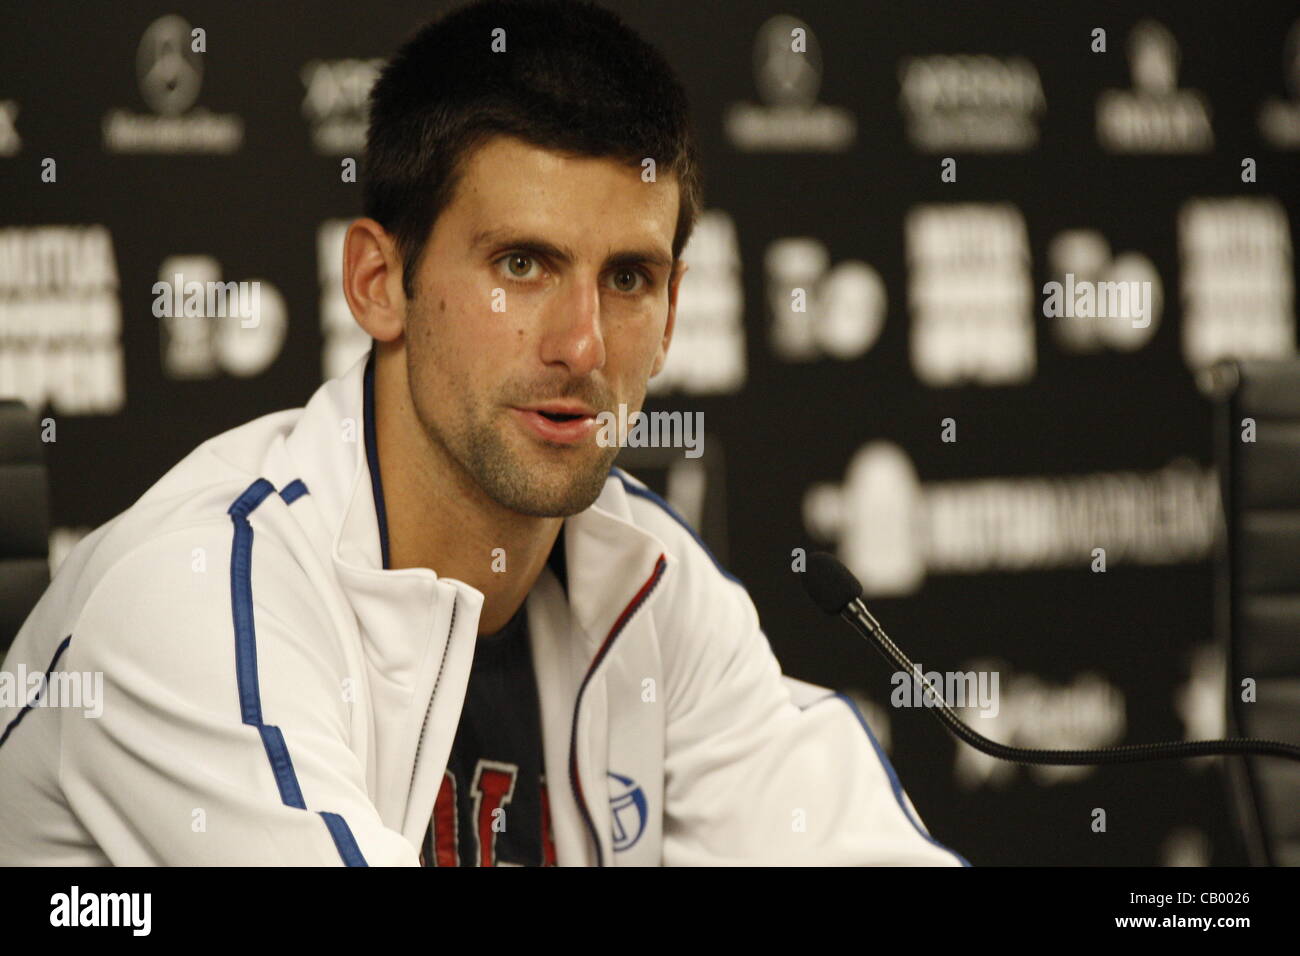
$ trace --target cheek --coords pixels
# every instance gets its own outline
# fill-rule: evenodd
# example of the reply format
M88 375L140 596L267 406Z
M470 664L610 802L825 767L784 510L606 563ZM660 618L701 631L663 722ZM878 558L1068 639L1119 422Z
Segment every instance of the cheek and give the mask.
M637 339L635 361L639 378L637 383L638 387L643 387L653 369L655 361L662 343L662 324L655 322L648 322L645 332Z
M521 355L529 347L528 330L530 322L522 307L502 312L493 310L491 293L468 283L462 286L444 287L433 299L425 350L428 355L430 374L426 376L426 387L443 398L444 406L466 411L491 405L510 369L519 365Z
M448 398L460 394L466 370L465 363L470 357L470 349L463 339L469 323L458 320L461 306L453 290L435 286L419 303L417 320L410 332L408 344L413 382L423 397L426 408L446 408Z
M626 340L616 343L606 340L606 360L605 375L611 402L626 402L631 407L640 407L653 368L658 340L638 335L635 340Z
M453 374L470 366L481 352L480 344L485 331L491 327L490 304L485 304L483 297L478 291L459 283L444 282L434 286L422 310L421 351L446 374ZM501 316L496 315L499 324Z

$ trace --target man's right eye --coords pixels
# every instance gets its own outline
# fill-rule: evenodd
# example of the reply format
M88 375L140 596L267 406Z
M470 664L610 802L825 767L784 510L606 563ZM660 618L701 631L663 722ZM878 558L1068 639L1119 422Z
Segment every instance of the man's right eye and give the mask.
M512 253L502 258L501 262L505 262L508 273L513 277L521 279L528 278L529 266L537 263L532 255ZM516 269L521 263L525 267L521 269Z

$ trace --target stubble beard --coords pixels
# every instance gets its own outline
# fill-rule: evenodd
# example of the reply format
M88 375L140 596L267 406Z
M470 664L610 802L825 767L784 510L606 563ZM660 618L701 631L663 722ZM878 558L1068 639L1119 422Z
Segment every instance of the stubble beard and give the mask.
M600 494L619 449L594 446L597 453L593 455L590 449L564 448L541 450L544 446L538 445L542 463L530 466L503 438L503 430L516 430L513 424L498 419L496 423L475 417L461 435L453 452L464 469L489 498L502 507L523 515L538 517L566 517L586 510Z
M586 447L551 447L520 432L504 407L495 417L484 413L481 407L463 404L455 410L455 420L446 428L427 413L418 395L427 393L411 348L406 350L412 406L432 448L460 471L462 477L478 487L485 496L503 508L530 517L566 517L584 511L599 497L620 448L598 446L593 435ZM517 451L520 443L537 449L531 453ZM431 350L423 358L428 361L438 358ZM469 390L458 388L454 392L464 396ZM512 444L512 433L519 433Z

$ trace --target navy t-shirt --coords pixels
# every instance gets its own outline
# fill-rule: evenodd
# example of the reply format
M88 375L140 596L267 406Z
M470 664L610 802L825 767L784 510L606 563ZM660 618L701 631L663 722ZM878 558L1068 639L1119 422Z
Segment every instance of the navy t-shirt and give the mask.
M525 602L506 626L493 635L479 635L458 729L421 852L423 866L556 865L544 771L539 702L529 643ZM562 531L547 563L565 585Z

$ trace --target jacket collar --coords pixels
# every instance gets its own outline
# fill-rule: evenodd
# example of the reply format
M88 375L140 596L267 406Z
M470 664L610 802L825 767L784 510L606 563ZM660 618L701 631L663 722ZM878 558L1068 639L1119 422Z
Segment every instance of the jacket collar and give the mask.
M285 443L325 522L334 569L382 666L399 683L410 683L423 655L424 648L437 604L457 600L458 615L471 613L476 623L484 598L481 591L459 580L439 577L434 568L388 569L388 532L381 471L375 445L374 344L340 377L328 380L313 395ZM593 656L664 554L666 579L677 563L658 536L634 524L622 480L612 472L596 502L582 512L566 518L557 546L562 547L570 612L584 639L588 658ZM391 624L396 616L404 625L395 632ZM554 574L554 561L541 573ZM663 591L663 579L650 598Z

